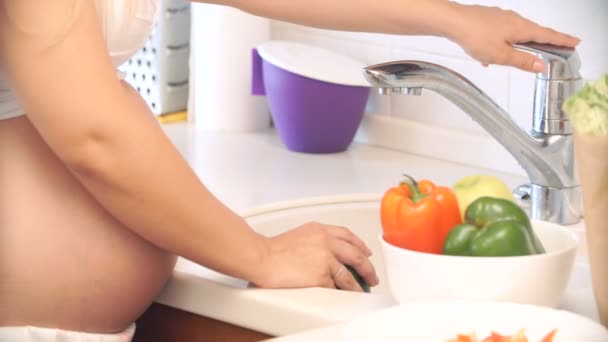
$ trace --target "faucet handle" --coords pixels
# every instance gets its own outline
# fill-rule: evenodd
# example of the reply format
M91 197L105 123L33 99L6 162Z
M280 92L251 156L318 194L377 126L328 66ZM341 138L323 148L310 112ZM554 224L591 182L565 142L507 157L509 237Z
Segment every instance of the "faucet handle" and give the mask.
M514 44L513 47L525 51L531 52L537 54L545 62L546 68L544 72L538 73L537 77L542 79L555 80L567 80L578 79L580 78L579 71L581 64L579 56L574 48L531 42Z
M536 74L535 86L532 130L537 133L552 134L572 134L573 130L566 114L562 108L563 102L570 96L576 93L582 86L583 82L579 72L581 64L579 56L574 48L529 42L529 43L513 44L515 48L537 54L545 63L546 67L544 72Z

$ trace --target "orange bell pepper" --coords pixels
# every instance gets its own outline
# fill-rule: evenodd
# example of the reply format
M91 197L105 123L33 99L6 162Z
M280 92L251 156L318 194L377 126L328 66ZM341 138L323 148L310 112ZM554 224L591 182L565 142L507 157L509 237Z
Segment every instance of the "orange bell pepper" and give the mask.
M386 191L381 201L381 220L383 231L383 236L386 241L396 246L411 250L429 253L440 254L445 240L450 229L456 225L462 223L456 196L450 188L436 185L428 180L422 180L418 182L406 175L407 181Z

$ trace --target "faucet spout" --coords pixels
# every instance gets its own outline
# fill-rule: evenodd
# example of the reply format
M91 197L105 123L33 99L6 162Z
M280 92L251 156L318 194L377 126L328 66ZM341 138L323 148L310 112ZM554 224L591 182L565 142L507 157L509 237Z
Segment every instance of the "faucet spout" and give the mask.
M383 89L397 88L418 89L429 89L445 97L465 112L494 138L516 159L526 172L532 184L532 196L551 196L542 201L578 201L578 183L575 177L572 136L568 134L550 134L533 131L529 133L521 129L502 108L481 90L463 76L447 68L436 64L420 61L400 61L374 65L364 69L364 75L371 85ZM567 224L578 222L580 215L577 209L572 209L572 203L547 203L540 205L531 204L532 218ZM547 192L547 189L558 189L559 196L545 194L535 195L535 192Z

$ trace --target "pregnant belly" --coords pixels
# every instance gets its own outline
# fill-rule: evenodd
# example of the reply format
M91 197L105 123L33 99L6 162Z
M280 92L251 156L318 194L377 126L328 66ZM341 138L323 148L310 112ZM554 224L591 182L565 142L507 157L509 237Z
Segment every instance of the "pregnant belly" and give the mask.
M0 219L0 312L0 326L32 325L90 332L109 333L123 330L140 315L156 297L172 273L175 257L151 244L132 232L106 212L64 167L41 139L25 117L0 121Z

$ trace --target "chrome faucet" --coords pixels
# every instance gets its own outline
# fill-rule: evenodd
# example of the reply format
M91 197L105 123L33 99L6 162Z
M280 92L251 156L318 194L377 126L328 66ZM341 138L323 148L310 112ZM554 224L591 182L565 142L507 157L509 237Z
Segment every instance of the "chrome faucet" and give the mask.
M582 87L583 81L578 72L580 68L580 59L574 49L534 43L514 44L516 48L538 54L545 62L546 70L536 75L532 129L528 132L523 131L506 112L481 90L463 76L443 66L421 61L397 61L370 66L364 69L364 75L372 86L379 88L381 94L401 94L420 95L422 89L429 89L445 97L469 115L510 152L526 172L530 180L531 185L521 187L515 192L529 194L531 218L565 225L574 224L580 221L582 210L582 200L574 158L572 127L562 108L563 101Z

